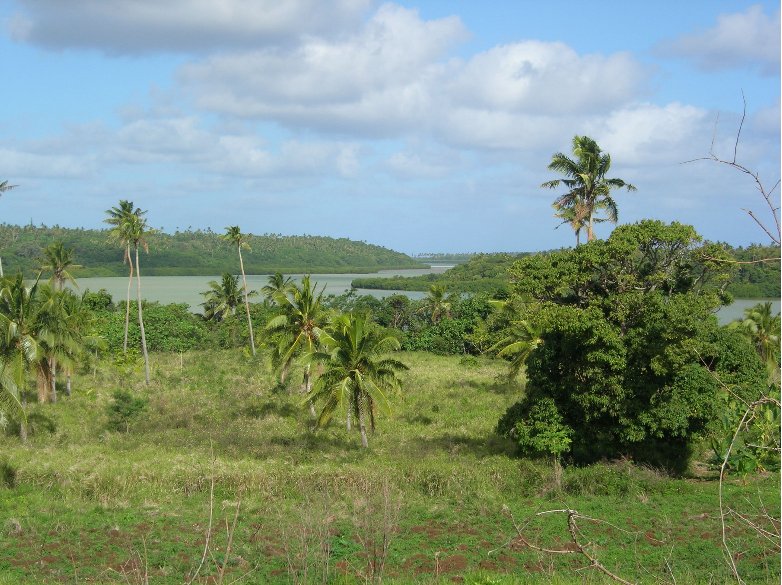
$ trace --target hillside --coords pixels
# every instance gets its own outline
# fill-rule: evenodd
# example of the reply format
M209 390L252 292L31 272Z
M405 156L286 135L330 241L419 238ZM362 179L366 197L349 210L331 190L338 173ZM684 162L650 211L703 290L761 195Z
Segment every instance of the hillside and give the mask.
M343 238L337 239L318 236L287 236L275 234L247 237L251 249L243 253L245 269L248 274L267 274L279 271L285 273L369 273L383 269L420 268L422 264L406 255L378 246ZM5 273L12 273L21 270L28 276L35 274L42 248L56 241L62 241L66 246L74 249L75 262L84 267L73 272L77 276L125 276L126 268L122 262L122 252L119 247L108 242L108 231L39 226L20 226L1 224L0 229L0 252ZM214 275L238 270L237 254L233 247L219 238L219 234L210 230L204 231L182 231L174 234L158 233L148 237L149 251L141 260L142 274L154 276Z

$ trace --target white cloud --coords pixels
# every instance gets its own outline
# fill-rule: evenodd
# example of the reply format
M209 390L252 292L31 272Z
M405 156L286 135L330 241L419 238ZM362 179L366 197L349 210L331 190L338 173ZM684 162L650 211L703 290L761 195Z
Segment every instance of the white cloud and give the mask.
M780 75L780 10L771 15L765 14L761 5L750 6L744 13L725 14L718 16L717 23L714 27L702 32L682 37L663 46L662 52L694 60L699 67L708 71L735 68L758 67L765 75Z
M502 111L551 114L587 113L593 111L603 111L637 96L648 74L627 52L610 55L580 55L562 42L525 41L496 47L473 57L468 61L449 86L463 105Z
M73 156L65 154L45 153L40 153L28 150L8 149L0 149L0 158L3 162L3 171L5 175L14 177L14 182L23 182L25 178L48 178L71 179L84 179L92 175L96 169L93 159L80 156Z
M131 54L164 51L202 52L217 48L253 47L293 42L305 35L337 33L359 22L371 4L370 0L205 0L69 0L18 0L24 10L12 17L9 27L13 38L51 48L95 48L112 54Z

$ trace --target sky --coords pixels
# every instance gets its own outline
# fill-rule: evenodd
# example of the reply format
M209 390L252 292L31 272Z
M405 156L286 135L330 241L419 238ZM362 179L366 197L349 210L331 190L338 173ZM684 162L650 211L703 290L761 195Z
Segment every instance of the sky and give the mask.
M780 5L775 1L707 0L640 2L601 0L499 1L450 0L379 2L367 0L0 0L0 78L4 83L0 113L0 178L18 186L0 196L0 222L102 228L106 210L126 198L147 211L151 226L169 232L239 225L244 233L308 234L352 238L408 253L530 251L574 245L573 231L554 217L551 203L561 191L540 188L542 183L560 176L546 168L555 152L569 153L574 135L590 135L612 159L609 175L636 185L637 192L615 191L620 225L648 218L692 224L704 238L739 245L769 241L746 209L768 224L774 222L752 178L707 157L732 160L745 105L736 158L770 190L780 178ZM606 222L595 230L605 238L614 227Z

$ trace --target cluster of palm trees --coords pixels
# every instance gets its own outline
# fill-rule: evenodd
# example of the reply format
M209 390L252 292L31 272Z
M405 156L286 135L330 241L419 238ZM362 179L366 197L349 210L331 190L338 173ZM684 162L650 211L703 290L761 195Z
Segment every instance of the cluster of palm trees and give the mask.
M66 379L65 395L71 395L71 374L75 365L88 359L90 349L99 343L91 333L91 313L82 302L82 298L63 285L67 282L74 282L69 270L78 266L73 262L73 252L57 241L44 249L40 272L32 285L25 283L22 273L0 279L0 408L3 412L16 414L20 422L20 438L27 439L26 416L26 390L28 377L35 376L38 402L57 402L57 373L63 373ZM44 273L51 273L48 283L40 281Z

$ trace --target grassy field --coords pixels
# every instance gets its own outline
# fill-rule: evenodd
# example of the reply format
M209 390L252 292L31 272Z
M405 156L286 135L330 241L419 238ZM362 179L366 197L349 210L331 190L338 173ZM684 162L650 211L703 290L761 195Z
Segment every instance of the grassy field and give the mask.
M382 581L390 583L609 583L576 547L563 510L573 510L577 542L609 570L633 582L720 583L733 581L722 543L717 482L706 472L680 480L622 461L565 470L557 488L551 464L514 458L512 446L491 434L498 418L524 389L503 381L504 365L489 360L408 353L400 356L410 367L392 417L380 417L368 450L362 450L357 432L348 433L340 416L327 428L314 432L297 390L301 372L291 372L289 387L278 387L265 359L254 361L238 352L153 355L153 383L145 388L139 366L107 364L74 377L74 393L57 404L30 407L30 443L21 446L14 435L0 437L0 583L342 583ZM779 475L766 475L728 482L725 502L745 518L729 517L725 535L742 577L748 582L779 583L779 552L756 526L779 531ZM107 409L117 388L148 399L146 409L128 422L127 432L109 431Z

